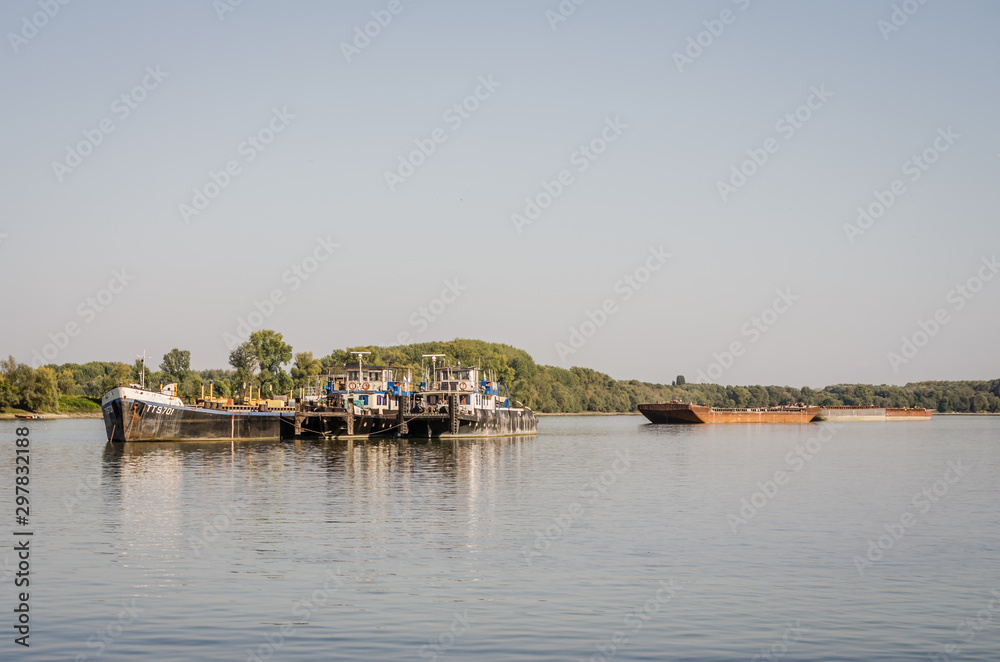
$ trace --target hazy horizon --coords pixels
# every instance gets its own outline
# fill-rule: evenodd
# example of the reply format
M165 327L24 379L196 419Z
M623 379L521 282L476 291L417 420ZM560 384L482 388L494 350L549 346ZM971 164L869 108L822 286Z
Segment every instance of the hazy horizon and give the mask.
M295 349L323 356L338 348L473 338L524 348L539 364L588 367L619 378L669 384L677 375L724 384L811 385L989 379L1000 377L1000 354L993 349L1000 316L996 175L1000 166L998 6L980 2L928 3L894 0L801 3L725 0L679 5L650 2L418 3L407 0L281 4L196 0L161 5L14 0L0 7L5 123L0 162L5 204L0 226L0 275L4 282L0 353L28 362L132 361L145 350L155 366L170 348L187 349L195 369L222 368L245 328L274 328Z

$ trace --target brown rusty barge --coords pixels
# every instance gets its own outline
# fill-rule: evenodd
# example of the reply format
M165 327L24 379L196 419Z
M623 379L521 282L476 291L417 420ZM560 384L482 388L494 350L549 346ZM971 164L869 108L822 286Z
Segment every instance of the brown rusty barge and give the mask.
M651 423L658 424L803 424L812 422L820 410L820 406L807 406L803 405L753 408L718 408L688 403L673 402L667 403L639 404L638 409Z
M830 406L821 408L817 416L817 421L835 421L842 422L867 421L930 420L934 410L917 407L913 408L889 408L873 406Z

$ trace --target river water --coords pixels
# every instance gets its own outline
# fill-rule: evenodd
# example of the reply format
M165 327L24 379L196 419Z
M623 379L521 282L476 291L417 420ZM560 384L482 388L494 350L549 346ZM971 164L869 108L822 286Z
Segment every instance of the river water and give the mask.
M544 417L537 437L439 442L260 442L107 444L99 420L30 421L30 589L14 588L18 552L3 546L0 607L6 614L0 659L63 660L813 660L998 659L1000 629L1000 417L940 416L931 421L770 426L650 426L640 417ZM0 421L0 512L5 513L1 534L14 539L14 432L24 422ZM21 591L30 591L30 649L15 645L14 609Z

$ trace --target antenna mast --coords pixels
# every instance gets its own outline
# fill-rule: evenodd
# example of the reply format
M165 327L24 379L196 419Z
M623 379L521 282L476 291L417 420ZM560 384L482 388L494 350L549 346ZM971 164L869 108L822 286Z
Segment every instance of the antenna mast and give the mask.
M137 358L142 358L142 366L140 378L140 387L145 390L145 359L146 361L145 349L142 355L137 355Z
M430 375L428 382L433 382L436 370L436 358L443 358L447 355L443 354L422 354L422 359L428 358L432 358L432 371ZM423 366L423 360L422 363Z
M363 355L370 354L372 353L367 351L361 352L363 351L351 352L351 354L357 355L358 359L359 374L363 366ZM359 376L360 379L360 373Z

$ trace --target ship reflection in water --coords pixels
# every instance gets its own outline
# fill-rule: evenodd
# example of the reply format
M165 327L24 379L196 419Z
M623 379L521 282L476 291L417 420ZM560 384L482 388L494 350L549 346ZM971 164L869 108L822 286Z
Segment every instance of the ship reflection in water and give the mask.
M146 533L159 544L200 555L223 539L238 550L266 552L282 541L279 531L290 525L323 523L362 526L353 542L369 549L390 536L380 534L379 526L400 518L424 517L427 534L433 534L436 519L426 515L447 510L450 528L454 525L454 515L463 510L470 531L496 507L496 485L517 475L524 447L535 442L534 436L464 440L283 442L279 441L171 442L106 443L103 462L105 507L119 510L121 527L135 536L139 548ZM309 529L307 534L338 540L338 546L350 547L352 537L336 527Z

